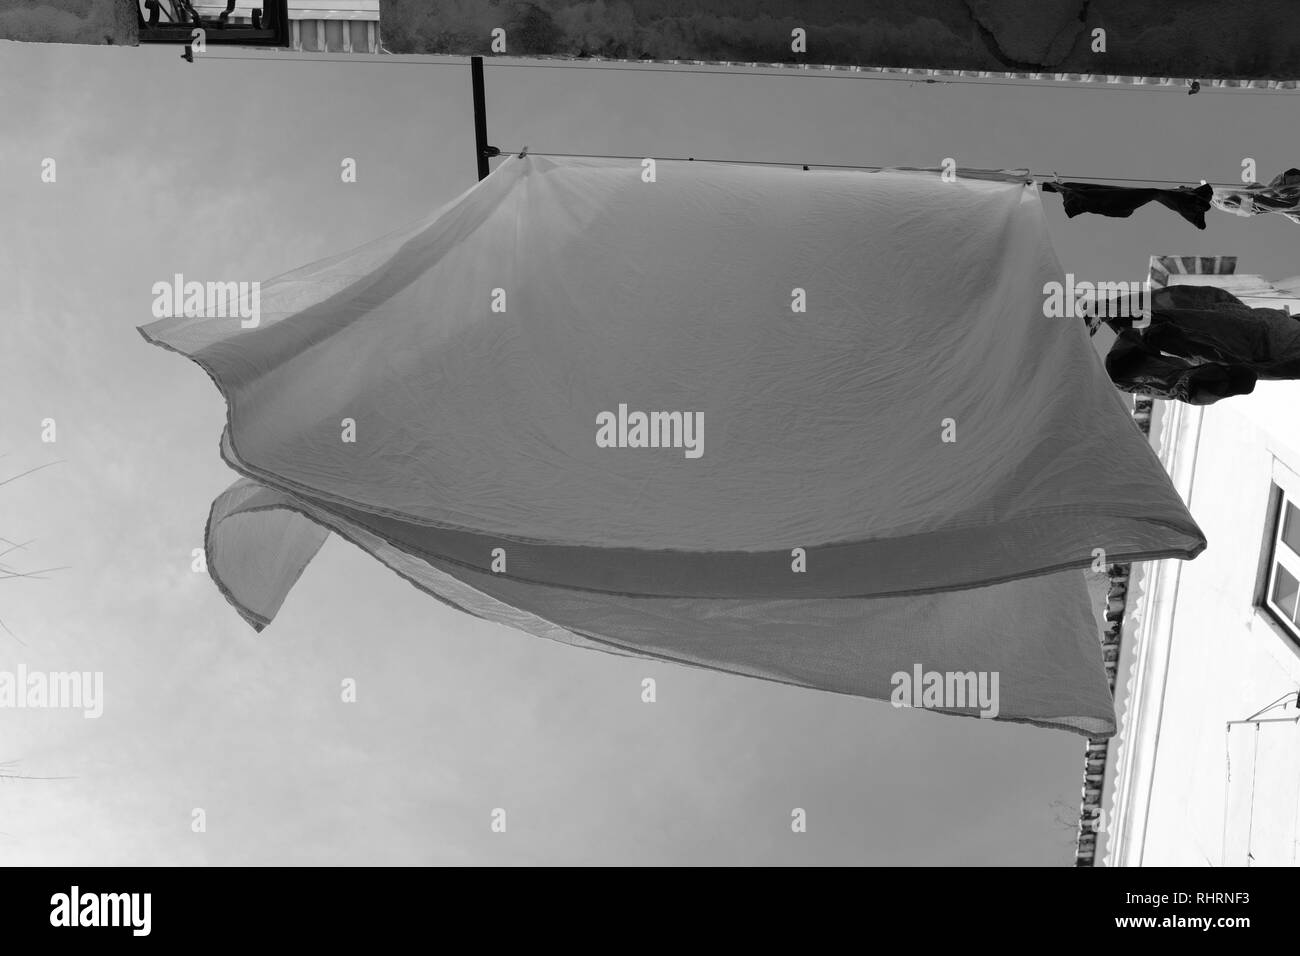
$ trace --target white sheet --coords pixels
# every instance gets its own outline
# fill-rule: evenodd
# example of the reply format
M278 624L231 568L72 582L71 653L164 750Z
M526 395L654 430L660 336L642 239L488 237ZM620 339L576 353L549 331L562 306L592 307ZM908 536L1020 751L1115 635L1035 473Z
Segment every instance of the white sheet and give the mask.
M1108 561L1197 555L1205 542L1092 351L1081 321L1043 318L1043 283L1062 280L1034 186L987 181L944 182L927 172L822 171L663 161L646 183L639 161L530 157L506 160L489 178L425 220L359 249L264 283L260 326L243 330L237 318L164 319L141 329L147 339L186 354L208 370L230 405L223 455L245 477L209 523L210 568L248 620L267 623L323 536L313 521L347 536L435 594L463 589L466 610L563 639L865 696L888 697L889 676L909 661L942 670L1001 669L1002 719L1022 719L1096 734L1113 732L1113 716L1081 573L1101 547ZM629 409L703 415L702 455L680 447L599 447L598 414ZM343 419L356 421L356 443L340 441ZM496 548L506 552L505 573L490 570ZM791 311L794 289L803 289L807 311ZM794 549L804 549L806 571L792 571ZM269 510L249 511L244 498L260 496ZM256 574L236 570L256 552Z

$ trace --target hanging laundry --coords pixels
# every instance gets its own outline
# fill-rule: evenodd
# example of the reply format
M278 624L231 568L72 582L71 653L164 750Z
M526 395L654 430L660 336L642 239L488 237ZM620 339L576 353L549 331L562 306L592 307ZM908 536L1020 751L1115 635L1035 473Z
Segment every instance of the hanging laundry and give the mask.
M1166 355L1146 342L1141 334L1133 330L1122 330L1106 356L1105 367L1117 387L1126 391L1196 405L1209 405L1223 398L1252 392L1258 377L1245 368L1214 363L1201 363L1182 357Z
M1084 213L1093 213L1116 218L1127 218L1137 209L1153 201L1172 209L1199 229L1206 229L1205 213L1211 206L1213 187L1207 184L1198 187L1158 188L1139 188L1089 183L1044 181L1041 186L1043 190L1062 194L1065 213L1069 219Z
M1283 309L1252 308L1227 291L1216 287L1177 284L1152 292L1150 325L1135 329L1133 319L1105 319L1119 335L1106 359L1106 369L1119 388L1197 404L1210 404L1222 398L1252 392L1256 379L1300 379L1300 320Z
M1266 185L1254 185L1238 187L1215 187L1211 202L1216 209L1247 217L1267 213L1274 213L1284 216L1293 222L1300 223L1300 169L1291 168L1280 174Z
M476 616L579 646L888 701L897 673L999 673L998 718L1107 736L1116 726L1084 573L1103 548L1107 562L1196 556L1206 542L1075 322L1043 320L1042 287L1062 279L1034 187L966 179L936 190L932 173L810 170L659 160L651 180L639 160L509 157L488 178L431 216L363 247L262 284L260 324L244 329L239 318L165 318L140 329L147 340L188 356L209 373L229 406L220 454L242 477L214 504L207 527L208 569L224 595L255 628L266 627L329 531L350 540L426 592Z

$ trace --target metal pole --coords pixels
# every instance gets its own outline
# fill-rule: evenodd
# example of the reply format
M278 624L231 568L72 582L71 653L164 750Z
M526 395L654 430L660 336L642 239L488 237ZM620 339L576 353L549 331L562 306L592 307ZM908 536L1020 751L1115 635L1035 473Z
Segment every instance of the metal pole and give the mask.
M487 138L485 97L483 73L483 57L474 55L471 59L471 71L477 170L478 180L481 181L488 176L490 170L488 161L490 157L499 155L499 149L488 145Z

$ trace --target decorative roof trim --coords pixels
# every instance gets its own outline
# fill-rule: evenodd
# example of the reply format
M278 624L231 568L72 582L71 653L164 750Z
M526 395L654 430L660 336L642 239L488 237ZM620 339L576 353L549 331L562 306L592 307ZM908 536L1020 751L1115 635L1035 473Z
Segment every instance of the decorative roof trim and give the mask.
M1240 79L1204 79L1197 77L1159 77L1068 72L1017 72L824 64L674 59L549 56L529 56L528 59L548 59L578 62L668 65L763 69L786 71L851 74L855 73L912 76L934 83L959 81L965 79L1019 80L1082 83L1110 86L1169 87L1185 90L1194 79L1202 89L1240 89L1286 91L1300 91L1300 80Z

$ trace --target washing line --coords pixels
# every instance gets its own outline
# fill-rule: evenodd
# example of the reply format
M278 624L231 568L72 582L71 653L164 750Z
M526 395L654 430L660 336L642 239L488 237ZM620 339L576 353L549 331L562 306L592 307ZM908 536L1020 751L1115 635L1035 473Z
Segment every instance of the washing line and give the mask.
M796 167L812 169L838 169L872 171L885 171L889 170L916 171L916 167L892 165L879 166L873 165L813 163L774 161L718 159L699 157L667 157L657 156L545 152L527 147L527 155L567 158L638 160L649 158L664 162L685 161L746 165ZM968 168L971 173L1004 175L1007 179L1020 179L1042 182L1059 180L1077 182L1119 182L1166 186L1170 184L1170 180L1164 179L1071 175L1025 171L1021 176L1019 170L1006 170L978 169ZM1231 188L1240 188L1245 184L1237 183L1208 183L1212 186ZM500 155L519 154L520 150L500 149ZM957 165L956 173L960 179L962 167Z

